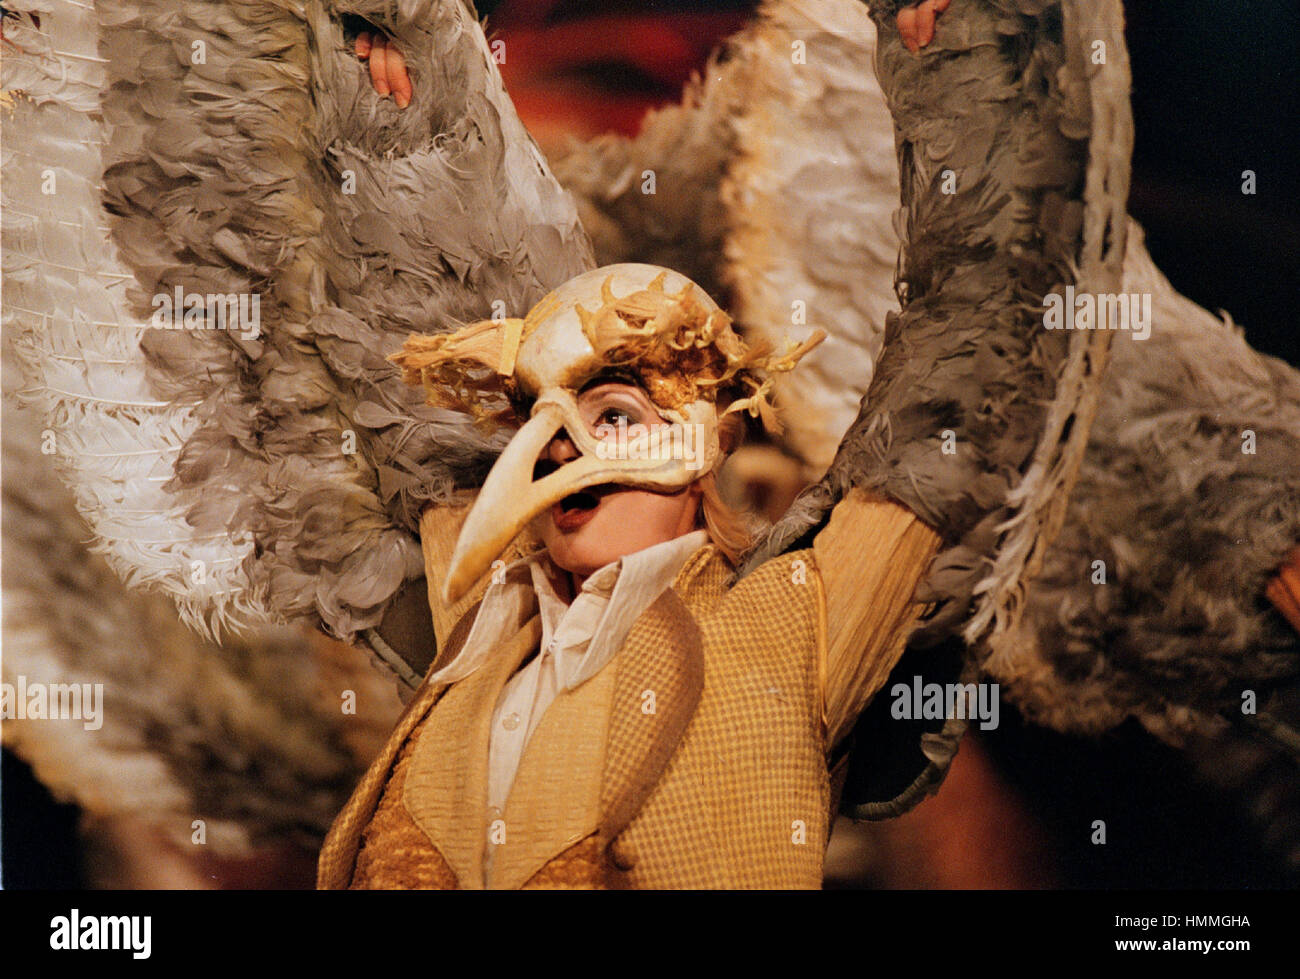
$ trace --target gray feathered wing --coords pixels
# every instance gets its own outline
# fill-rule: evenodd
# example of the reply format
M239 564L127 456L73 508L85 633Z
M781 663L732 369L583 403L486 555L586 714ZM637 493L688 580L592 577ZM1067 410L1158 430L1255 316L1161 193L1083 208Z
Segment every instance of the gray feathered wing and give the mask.
M1300 371L1252 351L1238 330L1178 295L1150 261L1137 226L1129 222L1118 292L1152 298L1151 336L1118 333L1097 400L1097 414L1057 540L1043 551L1041 572L1023 576L1023 615L994 630L979 656L982 668L1027 715L1061 730L1098 732L1132 716L1168 740L1220 732L1227 717L1254 724L1240 709L1243 691L1267 692L1300 669L1293 633L1261 599L1267 579L1300 535ZM903 229L908 246L899 271L908 304L934 303L933 282L913 282L938 261L925 253L928 220L920 210L927 189L909 131L960 117L970 89L998 92L997 76L889 81L904 141L908 213L897 228L889 221L900 192L894 130L875 71L876 27L856 0L763 3L753 25L735 39L682 106L653 115L636 141L604 139L556 162L557 173L578 196L600 258L636 258L630 245L668 227L702 274L728 286L739 324L749 332L778 337L799 330L791 309L808 310L806 329L825 328L831 338L808 357L829 363L814 386L789 392L782 414L795 419L782 446L818 480L851 425L876 369L888 311L898 308L893 271ZM973 471L898 461L922 447L886 414L887 430L872 434L866 406L834 469L766 543L752 564L809 534L846 480L876 479L930 519L982 512L961 496L990 485L994 502L1006 489L994 469L984 481ZM934 329L927 348L901 331L894 343L912 346L918 360L894 356L892 388L910 422L977 392L964 368L986 367L1010 348L1003 342L973 361L933 355L948 339ZM972 584L992 566L973 549L956 548L939 560L927 594L949 598L949 626L965 624ZM1018 56L1031 77L1043 79L1036 12L1055 18L1047 4L992 4L1006 46L1023 29ZM689 210L679 212L603 177L646 166L696 195ZM1123 58L1118 6L1104 5L1078 21L1087 40L1085 69L1098 56ZM940 18L937 38L913 68L949 58L973 36L959 3ZM1122 134L1091 133L1098 154L1126 154ZM1115 228L1123 187L1102 185ZM945 744L930 743L933 756L947 758L961 725L952 724ZM1122 73L1108 94L1112 109L1123 106ZM959 185L969 186L969 168L951 167ZM1030 121L1051 128L1053 116L1038 111ZM856 440L872 451L842 454ZM895 453L894 468L879 465L887 452ZM940 140L938 159L953 159ZM806 64L791 59L801 45Z
M365 659L308 628L260 627L216 645L182 625L170 600L124 586L103 558L86 547L86 527L42 449L40 417L6 400L3 406L3 650L0 673L11 694L1 726L4 748L24 759L54 798L79 805L83 837L102 843L122 830L144 849L141 828L171 845L170 859L148 861L155 870L208 858L248 858L267 845L293 843L312 853L401 711L391 678L374 670ZM40 689L51 692L40 713L22 692ZM104 867L87 868L102 886L124 886L121 876L103 880ZM55 691L72 705L71 715L55 716ZM350 715L339 710L345 690L358 708ZM16 363L5 363L5 383L18 383Z
M5 86L26 91L7 126L26 138L5 144L5 319L25 365L26 394L46 418L54 455L101 547L124 578L171 594L188 623L215 633L261 621L311 620L343 639L378 623L394 593L424 572L415 530L421 506L477 481L500 448L462 417L427 407L385 359L411 331L434 332L527 306L593 262L577 215L514 114L472 8L458 0L396 5L376 0L226 5L132 1L12 3L19 53L5 59ZM406 53L417 94L405 111L377 97L348 43L346 15L366 17L394 37ZM56 195L41 192L49 170L61 184ZM245 307L207 302L208 296L243 298Z

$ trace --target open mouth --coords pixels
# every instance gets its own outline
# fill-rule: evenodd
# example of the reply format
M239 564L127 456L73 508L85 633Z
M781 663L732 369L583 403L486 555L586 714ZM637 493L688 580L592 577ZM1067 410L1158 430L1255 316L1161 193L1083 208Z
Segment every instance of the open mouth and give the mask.
M556 528L562 532L574 531L592 519L597 512L603 499L608 493L615 491L620 487L607 483L579 490L564 497L551 507L551 518Z
M590 490L582 490L565 496L558 504L564 513L580 510L593 510L599 505L600 497Z
M599 507L603 498L609 494L627 488L614 483L603 483L575 491L565 496L551 507L550 514L557 528L563 531L573 530L585 523L593 516ZM561 466L553 460L543 458L535 464L533 474L534 483L558 470Z

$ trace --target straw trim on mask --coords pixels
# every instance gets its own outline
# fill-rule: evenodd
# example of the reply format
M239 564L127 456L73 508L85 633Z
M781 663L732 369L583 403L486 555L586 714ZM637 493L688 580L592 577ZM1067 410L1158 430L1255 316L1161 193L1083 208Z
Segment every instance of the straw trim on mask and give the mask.
M827 335L821 330L776 356L766 341L750 346L732 329L730 316L697 300L689 282L676 294L666 292L664 271L645 287L618 298L612 292L612 276L601 285L601 304L594 311L575 304L582 331L598 358L608 366L632 369L656 405L671 410L702 399L713 403L732 398L724 414L743 410L760 419L767 432L780 433L781 426L771 402L773 374L789 370ZM469 413L475 418L504 423L514 417L508 400L518 395L514 366L520 345L536 328L563 308L554 292L543 299L523 318L480 321L449 334L409 336L402 349L387 358L402 368L405 382L423 386L430 405Z

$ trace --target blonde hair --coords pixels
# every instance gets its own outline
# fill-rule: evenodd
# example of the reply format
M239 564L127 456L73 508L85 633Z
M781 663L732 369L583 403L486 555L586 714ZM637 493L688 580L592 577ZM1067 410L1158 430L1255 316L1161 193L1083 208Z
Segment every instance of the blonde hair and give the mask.
M742 443L745 432L745 424L742 414L723 414L719 420L718 433L722 451L718 462L700 481L702 492L700 507L697 517L697 526L707 531L711 541L734 567L738 565L742 555L752 546L754 535L745 516L725 502L718 487L717 474L725 459Z

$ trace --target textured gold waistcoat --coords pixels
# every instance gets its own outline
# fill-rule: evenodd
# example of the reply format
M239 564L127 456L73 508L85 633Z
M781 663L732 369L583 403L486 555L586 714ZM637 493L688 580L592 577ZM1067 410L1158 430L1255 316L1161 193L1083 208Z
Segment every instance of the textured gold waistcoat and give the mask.
M489 723L502 686L538 646L541 619L534 615L485 667L451 686L424 684L332 828L321 854L318 883L322 887L637 887L642 888L821 887L830 805L819 682L825 635L825 601L811 548L774 559L726 591L730 568L715 547L707 544L687 561L672 586L637 619L619 653L596 676L553 702L528 743L503 813L486 811ZM468 632L469 615L456 628L436 666L454 657Z

